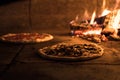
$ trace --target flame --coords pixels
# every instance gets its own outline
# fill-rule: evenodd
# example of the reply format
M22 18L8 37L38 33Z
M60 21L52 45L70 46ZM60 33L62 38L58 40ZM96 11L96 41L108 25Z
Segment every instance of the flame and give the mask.
M78 15L75 17L75 21L78 21L79 17Z
M79 16L77 15L74 20L71 21L70 24L76 25L77 20L78 22Z
M105 9L106 4L106 0L103 0L102 9Z
M95 16L96 16L96 12L94 11L92 15L92 17L90 23L90 24L94 24Z
M110 13L111 11L106 9L102 12L101 16L104 16Z
M119 27L120 29L120 23L119 25L120 21L120 10L118 10L117 14L114 19L114 21L112 25L112 26L115 30L114 35L117 35L118 31Z
M118 10L117 14L114 19L113 26L116 30L117 29L119 28L120 16L120 10Z
M87 10L85 10L84 15L84 19L87 19L85 20L89 19L89 15Z
M110 13L112 11L108 10L107 11L106 4L106 0L103 0L102 9L102 15L101 13L100 17L103 16L104 16Z
M100 35L102 30L102 28L98 28L100 29L89 30L85 32L83 32L84 35L88 35L91 34L89 35L93 34Z

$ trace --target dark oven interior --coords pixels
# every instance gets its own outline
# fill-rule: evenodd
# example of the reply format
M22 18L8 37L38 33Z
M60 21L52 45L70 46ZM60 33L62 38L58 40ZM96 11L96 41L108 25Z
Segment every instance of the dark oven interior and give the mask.
M103 0L99 1L100 0L94 0L90 2L89 0L57 0L53 1L45 0L44 1L38 0L1 0L0 3L0 17L1 33L14 32L22 32L26 31L30 32L35 31L35 32L40 31L42 31L42 29L46 29L47 31L47 27L50 31L54 26L54 29L56 29L60 28L60 29L64 28L65 30L69 30L69 24L71 20L75 19L76 15L79 15L80 20L84 20L84 19L83 15L86 9L89 15L90 16L86 16L90 18L94 10L96 10L96 17L100 15L103 10ZM116 1L114 0L107 0L104 7L105 8L109 10L114 10L114 9L116 5ZM116 7L119 9L119 6ZM57 30L53 30L55 31Z
M39 80L76 80L74 79L81 80L119 80L120 78L119 74L120 72L119 68L120 62L120 40L119 35L115 35L111 32L116 28L101 28L106 32L103 32L99 35L105 35L104 39L110 39L106 41L98 41L99 37L93 36L95 38L91 41L83 38L85 36L79 37L82 35L77 35L71 31L82 30L80 25L79 24L83 23L87 20L89 25L89 23L92 17L94 10L95 12L95 18L98 22L99 23L105 27L104 22L103 20L101 24L101 18L102 20L106 18L106 16L100 16L102 12L106 9L114 13L114 10L118 10L119 13L119 7L120 8L119 4L120 0L0 0L0 36L9 33L35 32L40 33L48 33L53 35L54 39L50 41L36 44L16 44L0 42L0 79L7 80L27 80L25 79L34 80L32 79ZM96 44L100 46L104 49L104 54L102 57L92 60L86 61L68 62L64 62L54 61L43 59L37 54L38 49L60 43L62 42L73 43L91 43ZM76 25L71 24L71 21L75 22L75 24ZM90 24L90 26L94 26L94 24ZM116 34L119 34L119 28L116 29L118 29L118 33ZM111 33L112 33L112 37L110 37ZM78 24L77 26L76 23L78 23ZM84 12L87 11L87 13ZM116 19L119 20L119 18Z

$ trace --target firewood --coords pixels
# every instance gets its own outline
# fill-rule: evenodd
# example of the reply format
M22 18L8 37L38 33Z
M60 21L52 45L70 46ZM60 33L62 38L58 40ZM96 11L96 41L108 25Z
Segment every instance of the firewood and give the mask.
M108 15L106 15L105 20L103 24L105 26L102 32L103 34L110 34L111 35L111 34L115 34L115 36L117 36L116 30L119 29L120 17L119 15L120 15L120 10L119 9L118 10L115 10L108 14ZM116 17L118 17L117 19ZM117 20L117 21L116 20ZM116 21L116 22L115 21ZM118 24L118 25L117 25Z
M106 35L107 36L108 36L114 33L115 32L114 28L109 28L107 27L103 29L101 33L102 34Z

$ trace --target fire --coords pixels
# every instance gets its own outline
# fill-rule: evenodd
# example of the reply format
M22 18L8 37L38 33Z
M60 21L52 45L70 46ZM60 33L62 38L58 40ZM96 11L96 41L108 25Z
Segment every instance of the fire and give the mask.
M93 29L88 30L82 33L85 35L89 35L93 34L100 35L102 30L102 28L95 28L96 26L95 18L96 16L96 11L93 12L89 25L90 23L90 27L92 24L93 26L94 24Z
M115 4L114 10L118 8L120 1L120 0L116 0L116 6Z
M112 27L115 31L113 35L113 36L117 37L118 30L120 27L120 9L119 11L118 9L117 14L113 20L113 22L111 26L108 27ZM114 17L114 16L113 15L113 17Z
M106 4L106 0L103 0L102 9L105 9Z
M118 31L120 28L120 9L117 9L120 2L120 0L116 0L116 4L115 7L112 7L116 10L111 11L107 9L106 4L106 0L103 0L102 6L101 7L102 13L100 15L96 13L98 11L94 10L91 17L90 18L88 12L86 9L83 16L79 18L79 16L76 16L76 18L70 22L71 33L74 35L79 35L79 37L88 38L89 40L93 40L97 42L106 41L111 37L115 39L119 39L120 41L120 35L119 37ZM81 18L83 19L80 19Z
M117 10L118 6L119 6L120 0L116 0L116 3L113 11L112 11L105 9L104 10L102 14L101 15L101 16L105 16L110 14L111 16L110 16L108 24L104 30L107 29L105 30L109 31L109 29L113 29L114 31L115 32L111 35L114 37L118 37L118 30L120 27L120 10ZM101 7L105 8L106 2L106 0L103 1L103 6ZM113 15L111 15L111 14L112 14Z
M102 15L101 13L100 18L101 16L105 16L111 12L111 11L106 8L106 0L103 0L102 9Z
M96 10L94 10L92 14L91 18L90 20L88 12L89 11L85 10L82 20L84 20L80 22L81 18L80 20L78 14L75 19L69 23L72 24L73 26L77 26L79 27L74 29L81 29L83 26L85 28L86 26L86 30L88 28L88 30L84 31L78 30L77 32L78 34L78 31L83 34L85 35L90 34L96 34L100 35L103 30L103 26L102 28L101 25L102 25L106 26L104 28L108 29L110 30L106 30L106 32L111 30L112 28L114 31L113 35L115 35L116 36L118 32L118 30L120 27L120 10L116 10L111 11L106 8L106 0L103 0L102 7L101 6L102 10L102 14L97 18L101 17L100 18L102 17L106 19L103 19L102 18L103 21L99 20L101 21L100 24L98 22L96 18L98 17L96 17L97 13L96 15ZM114 8L115 9L117 8L119 3L120 3L120 0L116 0L116 4ZM89 29L90 26L92 28ZM105 20L107 21L106 23ZM99 30L98 28L99 25Z
M88 18L89 20L89 15L87 10L85 10L83 17L83 18L87 20Z
M104 10L100 16L105 16L111 12L110 10L104 9Z
M102 28L98 28L100 29L95 29L84 32L82 33L85 35L90 35L94 34L99 35L101 34Z
M118 10L117 14L114 19L113 22L112 26L113 26L114 29L119 29L120 23L119 25L120 21L120 10Z
M96 16L96 12L94 11L92 15L92 17L90 23L90 24L94 24L94 21Z
M79 17L78 15L75 17L75 21L78 21Z

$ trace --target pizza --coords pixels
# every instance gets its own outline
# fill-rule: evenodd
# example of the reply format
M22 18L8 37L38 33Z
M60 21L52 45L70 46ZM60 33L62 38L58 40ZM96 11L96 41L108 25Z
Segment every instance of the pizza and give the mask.
M53 39L53 36L49 34L45 33L7 33L9 34L2 35L0 38L1 41L7 42L20 43L37 43L51 40Z
M67 61L82 61L92 59L99 57L103 55L103 49L99 46L95 44L84 44L86 43L82 44L78 44L64 43L60 43L52 46L45 47L41 49L38 50L38 54L42 57L48 59L54 60Z

